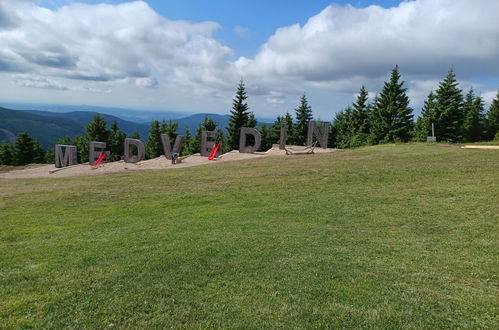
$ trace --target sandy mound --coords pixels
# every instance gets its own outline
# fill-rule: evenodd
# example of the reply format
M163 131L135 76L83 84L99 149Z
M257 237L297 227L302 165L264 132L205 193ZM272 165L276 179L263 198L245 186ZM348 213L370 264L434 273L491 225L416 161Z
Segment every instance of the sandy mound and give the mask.
M240 153L236 150L224 154L213 161L209 161L207 157L203 157L198 154L188 156L176 165L172 165L170 160L163 156L148 160L141 161L137 163L127 163L121 161L106 163L98 167L94 168L85 163L59 169L53 165L45 165L0 173L0 179L35 178L51 178L81 176L98 175L109 173L121 173L142 170L156 170L182 168L196 166L209 165L222 162L237 161L273 156L281 156L286 154L284 150L279 150L278 145L276 145L266 152L257 152L252 154L244 153ZM325 153L337 151L335 149L327 149L315 148L314 153ZM305 148L298 146L286 146L297 150Z

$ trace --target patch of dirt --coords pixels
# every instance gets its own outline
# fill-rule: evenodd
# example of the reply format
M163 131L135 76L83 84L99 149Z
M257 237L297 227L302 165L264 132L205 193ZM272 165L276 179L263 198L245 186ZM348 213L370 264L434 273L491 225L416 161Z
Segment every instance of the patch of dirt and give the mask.
M17 167L14 169L10 168L5 171L0 171L0 179L37 178L52 178L82 176L100 175L110 173L121 173L144 170L166 170L197 166L206 166L221 162L240 161L251 159L273 156L281 156L285 155L285 150L279 150L278 146L275 146L266 152L258 152L250 154L246 153L240 153L236 150L224 154L212 161L205 157L196 154L188 156L179 163L174 165L163 156L156 158L142 161L135 163L125 163L123 160L115 162L105 163L95 168L88 165L88 163L80 164L59 169L52 164L32 167L21 168ZM337 151L337 149L328 148L328 149L315 148L314 153L329 153ZM288 146L290 147L303 148L298 146ZM305 157L314 155L302 155ZM291 158L297 156L287 156Z

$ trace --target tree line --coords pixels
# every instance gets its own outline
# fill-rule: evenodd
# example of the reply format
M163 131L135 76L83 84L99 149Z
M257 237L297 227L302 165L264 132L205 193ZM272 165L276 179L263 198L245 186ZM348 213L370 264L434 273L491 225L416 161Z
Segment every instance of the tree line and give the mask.
M499 90L486 114L484 100L471 89L464 96L457 80L454 71L450 69L435 91L431 91L424 103L421 114L417 120L413 121L413 109L409 107L410 101L397 65L391 72L389 81L385 81L381 92L370 101L367 90L362 86L354 103L334 116L328 143L328 147L348 148L385 143L417 141L424 141L431 135L433 123L437 141L455 142L472 142L499 139ZM282 116L278 116L273 124L258 124L247 103L247 94L244 81L240 80L232 104L229 123L225 131L207 115L204 120L196 129L193 137L189 128L186 129L182 155L188 155L200 152L200 139L202 131L217 131L217 141L221 142L223 153L239 148L240 127L258 128L262 136L261 150L267 150L279 142L281 125L286 124L287 144L298 145L305 145L307 136L308 122L313 120L313 113L305 93L301 96L298 107L294 109L295 118L288 112ZM141 139L137 131L129 136L119 129L115 120L109 129L105 120L99 115L95 115L92 121L87 124L85 134L74 138L66 137L60 139L55 143L77 145L79 163L88 161L89 142L94 141L106 142L113 161L122 158L124 153L124 141L125 137ZM21 165L31 163L54 163L54 147L43 150L39 142L30 137L28 133L22 132L13 144L6 143L0 144L0 165ZM154 158L164 154L160 134L168 134L173 144L177 135L178 123L170 120L161 122L153 120L145 145L146 158Z

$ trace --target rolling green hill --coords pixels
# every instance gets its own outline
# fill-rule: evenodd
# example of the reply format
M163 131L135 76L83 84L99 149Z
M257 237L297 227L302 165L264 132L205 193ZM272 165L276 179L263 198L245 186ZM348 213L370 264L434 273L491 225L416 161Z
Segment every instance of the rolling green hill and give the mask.
M499 152L495 150L468 150L420 144L378 146L324 155L276 157L190 168L63 179L1 180L0 197L0 328L12 329L25 328L282 328L286 329L323 328L423 329L459 328L492 329L498 327L499 193Z
M83 124L67 118L54 117L31 113L24 111L13 110L2 108L0 106L0 129L4 129L15 135L23 131L28 132L31 136L36 138L45 148L51 145L59 138L66 136L74 137L74 136L82 134L84 132L84 128Z
M138 131L142 140L146 142L151 125L147 124L133 122L111 115L88 111L55 112L38 110L13 110L0 107L0 142L4 141L8 141L12 142L12 137L23 131L27 131L30 135L34 137L45 147L52 146L56 140L65 136L75 137L84 133L87 124L97 114L101 115L106 121L109 128L116 119L119 128L129 135ZM179 123L178 133L184 134L188 126L191 130L191 134L194 135L196 129L207 115L211 118L223 129L228 126L229 115L207 114L197 114L174 120Z

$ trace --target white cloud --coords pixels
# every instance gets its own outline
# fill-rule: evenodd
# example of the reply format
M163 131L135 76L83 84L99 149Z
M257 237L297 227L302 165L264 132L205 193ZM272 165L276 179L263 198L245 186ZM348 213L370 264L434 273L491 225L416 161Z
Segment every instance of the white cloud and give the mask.
M445 75L448 68L452 65L461 77L475 74L499 75L499 21L496 16L499 11L499 0L483 0L478 3L465 0L421 0L401 3L398 7L387 9L376 6L357 8L350 6L329 6L316 16L310 18L303 27L297 24L278 29L262 47L254 59L241 58L235 63L242 72L247 72L254 76L272 76L279 80L290 79L329 86L338 91L352 89L348 86L352 76L362 79L368 84L370 79L384 78L397 63L408 77L426 80Z
M13 82L17 85L22 87L37 88L47 89L60 90L65 90L69 89L60 82L52 79L34 75L28 75L24 74L22 75L18 75L14 77Z
M214 70L223 70L228 65L227 58L231 50L210 36L220 27L217 23L211 22L191 23L183 21L172 21L160 16L144 2L140 1L112 5L108 4L91 5L72 3L55 10L46 9L27 1L16 2L0 0L0 17L15 16L17 25L7 24L0 25L0 38L2 45L0 52L0 71L27 72L76 80L97 81L115 81L127 78L134 78L138 87L154 87L159 79L155 76L164 77L166 81L188 81L192 83L212 84Z
M312 17L302 26L297 24L277 29L253 58L241 57L233 62L233 50L215 38L214 34L220 27L219 23L175 21L161 16L143 1L127 2L115 5L109 4L89 5L67 0L61 0L49 10L36 4L40 1L0 0L0 77L10 79L9 85L18 88L15 92L22 95L22 87L40 88L42 93L49 93L48 89L63 91L56 96L68 93L68 100L89 100L85 93L95 93L95 102L125 106L143 107L145 99L148 107L178 110L227 112L238 81L242 76L246 83L251 107L257 114L270 116L293 109L304 91L309 95L316 111L324 117L347 106L362 84L371 92L370 97L379 92L394 66L398 63L414 108L421 106L429 91L436 88L445 75L449 67L453 66L463 86L471 85L488 100L495 94L498 86L480 84L474 77L492 77L495 82L499 74L499 0L483 0L478 3L465 0L421 0L402 2L399 6L388 9L377 6L362 8L332 5ZM243 37L250 32L244 27L236 25L234 32ZM32 88L28 94L49 98L50 94L34 93Z

